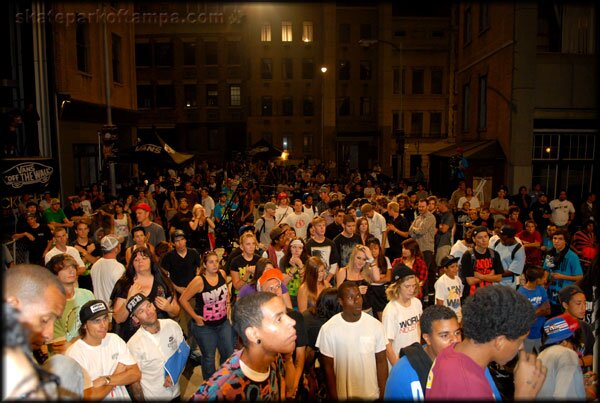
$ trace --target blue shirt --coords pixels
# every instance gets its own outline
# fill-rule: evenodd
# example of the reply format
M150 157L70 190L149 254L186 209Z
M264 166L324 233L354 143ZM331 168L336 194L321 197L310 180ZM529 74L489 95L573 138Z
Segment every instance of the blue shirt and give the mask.
M408 360L407 356L403 356L392 368L389 374L386 384L384 396L384 400L405 400L424 401L424 394L418 376L416 372Z
M531 303L534 309L537 310L541 305L545 303L548 299L547 293L544 287L539 285L533 290L529 290L523 286L519 287L517 291L525 296ZM540 339L542 334L542 329L546 319L547 318L543 316L539 316L533 324L528 335L528 339Z
M545 270L549 272L548 283L548 295L551 305L561 305L557 293L563 288L576 282L574 281L561 279L553 280L549 277L553 273L558 273L570 276L578 276L583 275L583 271L580 262L579 258L570 248L566 253L562 261L557 265L554 261L555 256L552 254L556 251L551 249L551 252L546 255L543 266Z

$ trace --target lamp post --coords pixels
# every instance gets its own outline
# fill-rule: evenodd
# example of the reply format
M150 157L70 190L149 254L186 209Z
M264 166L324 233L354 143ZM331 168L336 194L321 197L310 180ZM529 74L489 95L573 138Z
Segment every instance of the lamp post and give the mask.
M324 115L325 93L325 75L328 70L326 66L322 66L320 70L322 74L321 92L322 96L321 103L321 145L320 158L322 163L324 163Z

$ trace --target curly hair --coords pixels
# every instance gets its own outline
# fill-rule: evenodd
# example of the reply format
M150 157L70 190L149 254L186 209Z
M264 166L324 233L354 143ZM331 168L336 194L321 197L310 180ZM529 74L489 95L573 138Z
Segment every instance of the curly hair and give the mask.
M422 313L420 320L421 333L426 334L431 334L433 322L440 320L444 320L457 319L457 315L453 310L446 306L440 305L432 305L425 308Z
M501 335L505 336L510 340L515 340L524 335L529 331L536 318L534 309L530 302L525 296L506 286L489 286L477 289L474 294L468 297L462 308L463 319L462 324L462 330L465 338L469 338L478 343L486 343Z

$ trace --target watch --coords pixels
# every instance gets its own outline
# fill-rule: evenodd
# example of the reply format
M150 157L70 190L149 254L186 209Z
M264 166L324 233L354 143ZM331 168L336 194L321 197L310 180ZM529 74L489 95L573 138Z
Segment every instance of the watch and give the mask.
M105 385L109 385L111 381L111 380L110 376L104 376L106 382Z

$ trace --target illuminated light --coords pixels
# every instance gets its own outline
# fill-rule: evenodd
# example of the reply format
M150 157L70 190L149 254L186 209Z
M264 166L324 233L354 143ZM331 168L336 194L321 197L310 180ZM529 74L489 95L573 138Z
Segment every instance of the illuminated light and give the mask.
M289 155L289 152L287 150L283 150L282 154L281 155L282 160L286 161Z
M326 73L327 71L327 67L323 66L322 68L321 66L321 71L322 73Z
M546 153L551 153L551 147L548 147L545 149Z

